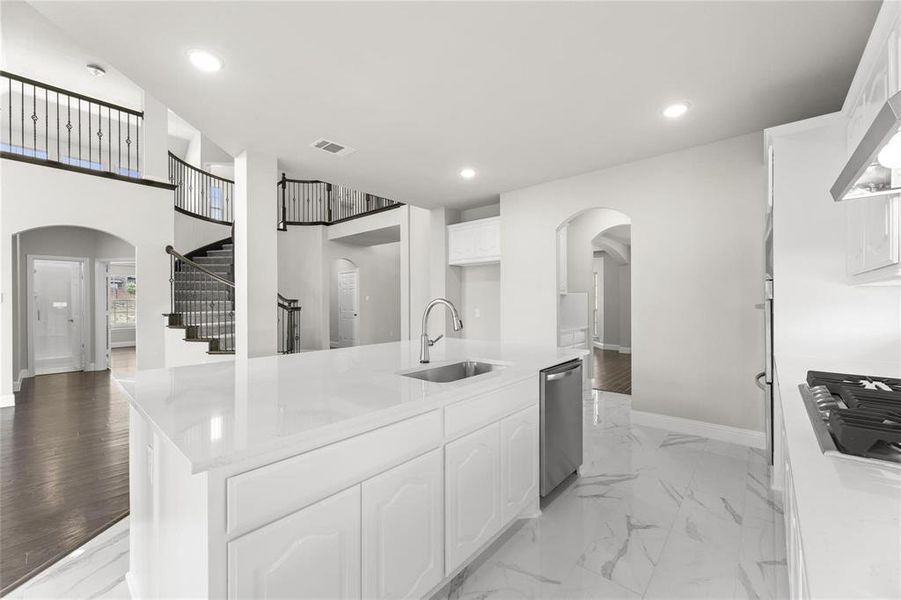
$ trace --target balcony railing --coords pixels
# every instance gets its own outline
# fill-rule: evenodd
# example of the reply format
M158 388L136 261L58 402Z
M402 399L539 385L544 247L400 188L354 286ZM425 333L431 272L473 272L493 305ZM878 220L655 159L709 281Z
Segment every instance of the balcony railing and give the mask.
M3 157L35 162L45 162L51 166L121 178L141 179L141 160L140 149L144 113L6 72L0 70L0 153Z
M287 225L327 225L398 207L403 203L366 193L347 187L317 180L307 180L289 179L284 174L278 184L278 199L279 229L285 229Z
M298 299L290 299L278 294L277 301L278 345L278 352L284 354L296 353L300 350L299 337L299 320L301 308Z
M180 212L213 222L224 224L233 224L234 181L214 175L191 165L169 152L169 180L175 187L175 209Z

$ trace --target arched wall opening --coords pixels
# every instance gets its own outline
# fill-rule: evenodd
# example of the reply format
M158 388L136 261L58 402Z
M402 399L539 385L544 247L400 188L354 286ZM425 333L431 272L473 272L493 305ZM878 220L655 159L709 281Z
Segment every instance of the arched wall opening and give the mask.
M109 369L112 347L135 347L138 302L135 247L120 237L96 228L57 225L24 230L11 235L11 298L12 320L11 351L15 391L24 379L35 375L71 371L95 371Z
M171 188L145 185L70 172L22 162L3 160L0 184L0 290L7 294L12 288L12 249L14 234L37 228L55 226L70 226L97 229L125 240L134 247L137 279L142 282L136 323L137 369L159 368L165 365L164 323L162 315L170 311L169 258L163 249L173 242L174 223ZM14 404L13 384L18 374L13 373L13 322L12 303L2 302L0 306L0 406L10 406Z
M589 374L587 378L595 389L631 394L631 218L618 210L606 208L591 208L579 211L565 219L556 229L557 345L561 347L576 347L588 349L591 357L586 363Z

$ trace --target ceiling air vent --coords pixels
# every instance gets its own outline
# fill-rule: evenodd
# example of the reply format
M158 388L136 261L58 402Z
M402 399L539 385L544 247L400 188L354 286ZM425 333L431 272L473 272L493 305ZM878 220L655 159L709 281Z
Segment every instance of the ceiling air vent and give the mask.
M320 138L311 144L312 147L337 156L343 156L351 153L355 151L355 149L324 138Z

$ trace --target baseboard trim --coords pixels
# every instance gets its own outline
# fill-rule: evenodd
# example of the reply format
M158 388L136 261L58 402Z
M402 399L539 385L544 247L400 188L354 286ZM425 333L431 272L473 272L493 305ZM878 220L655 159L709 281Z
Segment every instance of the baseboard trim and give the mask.
M136 341L121 341L119 342L111 342L110 347L113 348L117 348L136 347Z
M15 407L15 399L14 394L5 394L0 396L0 408Z
M766 438L763 432L660 414L634 410L631 411L631 421L635 424L658 428L691 435L695 435L712 439L760 449L764 449L766 445Z
M24 379L28 377L29 373L27 369L21 369L16 380L14 380L13 385L13 392L19 392Z
M618 352L624 354L631 354L631 349L632 348L623 346L618 349Z
M621 351L621 347L616 344L611 344L600 342L595 340L592 343L594 347L602 350L617 351Z

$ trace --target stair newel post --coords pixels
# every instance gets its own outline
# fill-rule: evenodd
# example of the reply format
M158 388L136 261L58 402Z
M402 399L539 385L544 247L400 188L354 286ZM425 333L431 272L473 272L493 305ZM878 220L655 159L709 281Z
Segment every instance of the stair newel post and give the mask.
M279 184L281 187L281 229L286 230L287 228L287 209L286 194L287 180L286 175L283 171L282 176Z
M333 205L334 199L333 190L333 186L330 182L326 184L327 196L327 212L326 219L328 223L332 223Z
M170 284L170 317L169 322L172 323L172 315L176 314L175 305L175 258L170 253L170 276L169 280ZM168 251L172 246L167 246Z

